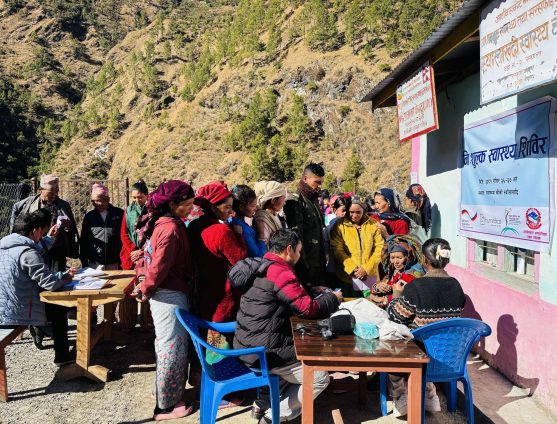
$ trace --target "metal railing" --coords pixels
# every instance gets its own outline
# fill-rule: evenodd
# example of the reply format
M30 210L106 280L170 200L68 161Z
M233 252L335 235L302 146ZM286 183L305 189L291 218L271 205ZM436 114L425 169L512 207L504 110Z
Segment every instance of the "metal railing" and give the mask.
M18 183L14 184L6 183L0 183L0 237L7 235L9 231L11 211L14 204L28 196L31 192L31 185L24 183Z
M95 180L59 180L59 197L64 200L70 203L76 222L79 231L81 228L81 223L85 214L92 209L90 197L91 189L94 183L102 183L108 187L111 204L121 208L126 208L129 204L129 180L127 178L120 180L107 180L103 181ZM15 203L37 192L38 188L38 182L34 177L30 184L22 183L14 184L0 183L0 237L6 236L9 232L9 226L12 208Z

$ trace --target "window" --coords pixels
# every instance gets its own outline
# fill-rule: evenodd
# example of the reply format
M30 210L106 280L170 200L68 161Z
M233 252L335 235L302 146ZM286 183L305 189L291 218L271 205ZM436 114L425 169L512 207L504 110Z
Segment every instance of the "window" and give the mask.
M475 249L474 256L476 262L494 270L505 273L509 277L518 277L522 280L535 281L535 252L531 250L523 249L480 240L474 240ZM502 277L499 273L498 279L508 281L509 278Z
M507 260L505 261L508 266L505 270L525 277L534 281L535 257L535 252L530 250L523 249L515 247L507 247L506 252Z
M498 251L497 244L492 242L484 241L477 241L477 251L476 260L482 262L495 268L497 267L498 263Z

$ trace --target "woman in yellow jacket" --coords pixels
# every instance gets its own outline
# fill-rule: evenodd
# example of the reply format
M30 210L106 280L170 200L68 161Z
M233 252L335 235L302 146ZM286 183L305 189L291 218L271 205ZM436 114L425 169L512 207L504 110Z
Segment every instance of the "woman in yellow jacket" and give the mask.
M337 221L330 233L331 252L334 256L336 263L336 274L342 283L343 297L368 297L372 287L379 276L379 266L381 262L381 254L384 242L375 220L369 218L367 214L367 204L355 195L347 208L345 217Z

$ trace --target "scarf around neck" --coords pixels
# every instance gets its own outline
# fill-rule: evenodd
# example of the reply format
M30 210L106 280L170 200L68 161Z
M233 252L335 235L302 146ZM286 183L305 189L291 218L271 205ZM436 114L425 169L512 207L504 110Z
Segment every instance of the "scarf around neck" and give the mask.
M311 187L302 180L300 180L299 183L298 187L299 193L314 203L317 204L319 196L320 196L321 192L320 190L311 188Z
M126 227L128 235L133 244L138 247L139 246L138 235L136 231L136 224L138 219L141 215L143 208L136 203L137 202L132 202L128 207L126 211Z

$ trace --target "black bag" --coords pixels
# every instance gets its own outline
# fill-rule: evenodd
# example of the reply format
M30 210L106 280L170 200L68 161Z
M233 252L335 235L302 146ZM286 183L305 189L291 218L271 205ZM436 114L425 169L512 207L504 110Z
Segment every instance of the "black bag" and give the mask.
M351 311L340 307L339 311L345 311L349 314L341 314L325 319L318 321L317 326L321 329L328 329L334 334L352 334L355 327L355 318Z

